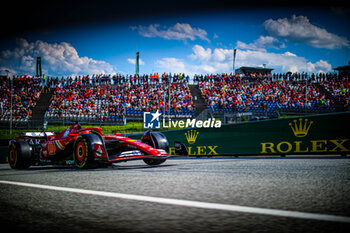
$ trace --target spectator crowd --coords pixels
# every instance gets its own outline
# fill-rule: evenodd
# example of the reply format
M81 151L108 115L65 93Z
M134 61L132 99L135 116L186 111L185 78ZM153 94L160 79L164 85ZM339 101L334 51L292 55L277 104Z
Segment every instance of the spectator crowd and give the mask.
M346 76L340 76L333 74L313 74L309 76L305 73L300 74L275 74L268 77L261 75L237 75L223 74L217 75L195 76L195 80L199 85L203 96L210 110L216 112L220 111L229 112L270 112L272 113L277 111L296 112L306 111L311 112L326 112L335 111L336 102L345 108L348 108L349 96L349 78ZM330 93L330 97L326 95L326 91L320 91L323 87Z
M195 104L189 88L189 77L184 74L156 74L146 75L100 75L69 77L44 77L37 78L30 76L17 76L12 78L13 87L12 98L12 115L14 120L30 119L33 110L39 99L41 94L49 89L54 90L46 116L50 119L72 119L78 117L83 120L100 121L120 121L126 117L141 116L143 112L151 112L159 110L165 114L187 116L195 116ZM305 73L286 73L269 75L255 74L224 74L194 75L193 82L198 85L209 109L215 112L270 112L283 111L298 112L306 110L310 112L328 112L335 111L335 106L341 106L349 110L350 86L349 76L332 73L309 74ZM0 79L0 120L9 120L11 113L11 79L3 75Z
M150 112L159 110L174 115L179 115L192 116L195 112L193 100L188 85L186 77L182 74L176 75L164 74L160 77L158 74L147 76L108 76L104 75L98 77L92 76L91 80L88 76L78 77L74 80L70 78L58 82L54 81L56 88L47 115L52 118L73 118L77 116L84 116L84 118L101 121L116 121L121 120L126 116L141 116L143 112ZM170 104L169 101L169 92L170 94Z
M29 76L21 76L13 77L12 84L10 79L6 77L0 77L0 87L1 91L0 94L0 119L9 119L11 116L11 88L12 90L12 119L17 120L28 120L32 113L32 111L36 104L39 99L41 93L44 89L42 79L36 78Z

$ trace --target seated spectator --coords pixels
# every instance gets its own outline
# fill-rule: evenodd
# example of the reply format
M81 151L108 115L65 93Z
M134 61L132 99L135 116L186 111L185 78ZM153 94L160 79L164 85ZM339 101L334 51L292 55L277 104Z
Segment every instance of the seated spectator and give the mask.
M13 86L12 97L12 118L17 120L24 119L28 119L32 116L32 111L36 104L39 99L41 93L43 89L42 83L42 79L24 75L22 76L14 76L12 82ZM0 105L1 107L0 118L4 118L9 119L11 115L11 80L7 77L2 77L0 80L0 87L2 90L0 93Z
M328 110L334 108L334 103L333 99L327 98L314 84L306 83L308 76L307 72L299 74L288 74L287 76L279 74L269 77L265 77L259 74L251 74L247 77L239 77L225 74L219 75L196 76L195 79L199 82L199 86L202 92L203 97L211 110L216 111L275 111L280 108L295 111L307 109ZM342 92L349 93L346 89ZM337 93L341 92L337 88Z
M58 118L74 116L88 116L94 119L101 120L119 120L123 119L125 115L135 114L140 115L146 111L163 111L164 107L168 111L170 110L170 114L177 115L194 115L195 108L189 88L183 74L174 76L174 77L163 73L161 83L159 79L159 74L150 75L151 83L148 83L148 76L121 76L93 75L91 81L84 76L74 78L73 81L58 83L48 111L50 115ZM169 99L170 92L170 103L171 109L167 109L169 105L164 106L164 99L165 97L166 103ZM173 79L177 81L172 82L170 86L169 82Z

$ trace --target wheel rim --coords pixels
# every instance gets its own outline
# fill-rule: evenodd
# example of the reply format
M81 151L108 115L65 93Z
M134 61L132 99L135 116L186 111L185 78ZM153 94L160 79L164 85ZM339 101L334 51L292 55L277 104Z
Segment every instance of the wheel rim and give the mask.
M77 144L76 151L76 158L79 162L83 162L85 160L86 156L86 147L84 142L80 142Z
M11 148L9 155L9 160L10 164L15 164L17 159L17 154L15 148Z

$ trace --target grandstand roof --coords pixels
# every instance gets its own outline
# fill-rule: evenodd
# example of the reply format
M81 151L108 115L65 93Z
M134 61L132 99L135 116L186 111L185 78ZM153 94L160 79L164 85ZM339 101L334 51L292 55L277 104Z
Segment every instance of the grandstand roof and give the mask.
M270 68L256 67L249 67L244 66L240 67L241 68L235 70L237 74L238 73L258 73L265 74L269 73L274 69Z
M350 73L350 61L349 64L344 66L340 66L333 69L338 71L340 72L349 73Z

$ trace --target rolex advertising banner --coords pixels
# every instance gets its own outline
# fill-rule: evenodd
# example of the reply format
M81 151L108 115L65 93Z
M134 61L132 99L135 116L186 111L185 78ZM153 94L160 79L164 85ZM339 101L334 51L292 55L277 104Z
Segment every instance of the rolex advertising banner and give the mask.
M175 150L173 144L174 140L183 142L188 148L190 156L215 155L275 155L298 154L350 154L350 126L349 121L350 117L350 113L340 113L292 118L276 119L223 125L219 128L191 128L168 131L163 131L170 144L170 153L174 154Z

